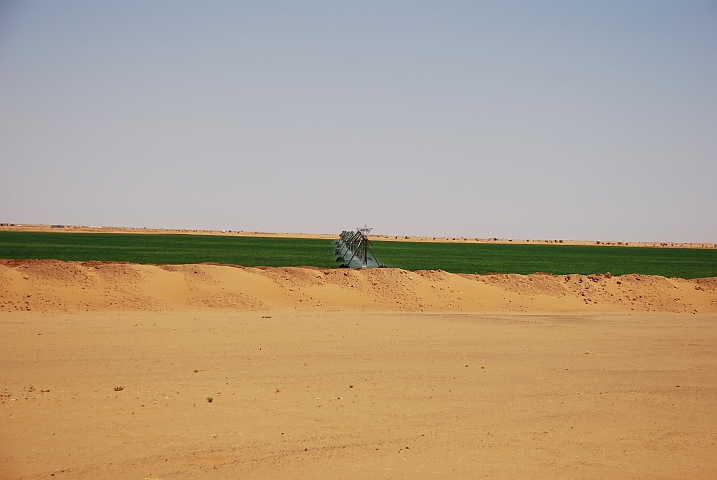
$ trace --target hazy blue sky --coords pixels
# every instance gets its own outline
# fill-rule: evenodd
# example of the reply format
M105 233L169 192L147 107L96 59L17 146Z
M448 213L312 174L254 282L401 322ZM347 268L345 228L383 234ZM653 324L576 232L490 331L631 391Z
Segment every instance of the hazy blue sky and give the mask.
M0 3L0 222L229 229L332 233L369 223L377 233L446 236L687 241L717 242L717 2L634 2L626 1L470 2L292 2L61 1Z

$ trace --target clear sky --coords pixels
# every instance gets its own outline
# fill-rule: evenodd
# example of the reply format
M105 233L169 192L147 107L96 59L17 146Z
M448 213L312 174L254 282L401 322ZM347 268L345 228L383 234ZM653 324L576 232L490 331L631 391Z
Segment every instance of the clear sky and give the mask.
M646 241L717 241L717 2L616 1L312 2L42 1L0 2L0 222L333 233L367 224L377 233L408 235Z

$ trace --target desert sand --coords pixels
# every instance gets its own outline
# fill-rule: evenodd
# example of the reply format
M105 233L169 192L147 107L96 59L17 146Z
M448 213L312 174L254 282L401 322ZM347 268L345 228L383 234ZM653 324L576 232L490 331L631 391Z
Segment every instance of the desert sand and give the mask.
M0 478L119 479L258 478L717 478L717 279L687 280L649 276L455 275L440 271L411 272L393 269L355 271L300 268L245 268L216 265L166 266L46 261L0 261Z

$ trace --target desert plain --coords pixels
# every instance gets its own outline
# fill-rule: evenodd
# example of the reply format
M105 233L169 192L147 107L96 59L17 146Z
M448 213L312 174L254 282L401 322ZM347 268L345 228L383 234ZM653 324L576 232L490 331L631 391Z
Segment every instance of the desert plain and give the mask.
M356 478L717 478L717 279L683 279L636 275L457 275L436 271L246 268L208 264L171 266L45 261L0 261L0 479L27 479Z

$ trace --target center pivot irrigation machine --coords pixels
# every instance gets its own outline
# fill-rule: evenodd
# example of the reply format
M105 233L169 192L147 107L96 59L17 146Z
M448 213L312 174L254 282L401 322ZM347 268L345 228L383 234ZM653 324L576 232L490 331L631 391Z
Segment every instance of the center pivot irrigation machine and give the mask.
M385 265L380 264L372 250L368 235L371 229L365 226L362 228L357 228L356 231L343 231L340 236L340 239L335 242L336 246L335 253L337 257L336 262L340 262L339 268L383 268Z

